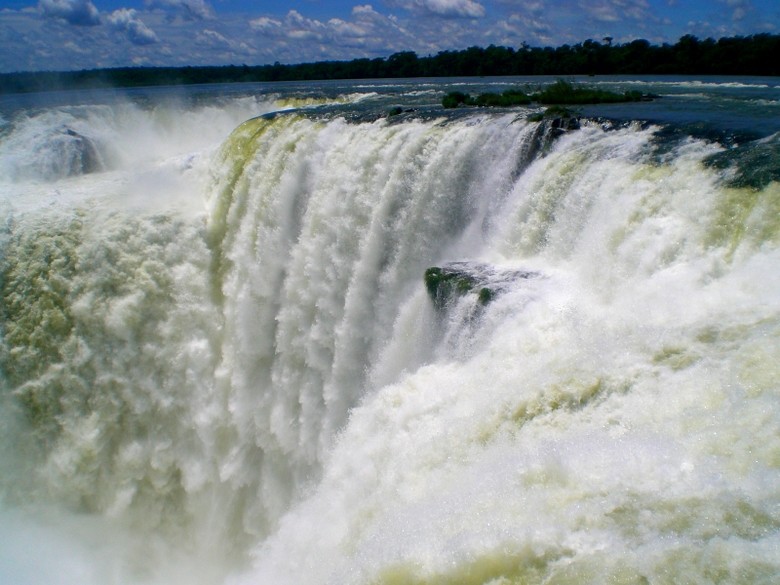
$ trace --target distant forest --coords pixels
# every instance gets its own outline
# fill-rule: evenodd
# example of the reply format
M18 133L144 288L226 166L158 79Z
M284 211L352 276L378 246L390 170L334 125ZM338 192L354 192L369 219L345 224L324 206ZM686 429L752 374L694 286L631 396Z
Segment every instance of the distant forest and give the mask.
M387 58L361 59L298 64L165 67L142 67L99 69L64 72L25 72L0 74L0 94L47 90L217 83L386 78L539 75L663 74L780 76L780 35L758 34L751 36L701 40L691 35L682 36L676 44L653 45L645 39L615 45L609 36L600 41L588 40L578 44L539 48L524 44L518 48L498 46L474 47L459 51L444 51L432 56L420 57L410 51L395 53Z

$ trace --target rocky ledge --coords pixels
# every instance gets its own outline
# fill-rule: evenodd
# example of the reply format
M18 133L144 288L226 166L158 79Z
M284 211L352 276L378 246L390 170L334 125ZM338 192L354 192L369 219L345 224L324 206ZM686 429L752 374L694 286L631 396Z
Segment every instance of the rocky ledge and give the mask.
M436 308L442 310L459 297L470 295L475 295L478 303L484 307L500 294L508 289L516 280L533 278L540 276L536 272L512 269L504 269L484 263L466 262L454 262L437 267L428 268L425 272L424 278L427 290Z

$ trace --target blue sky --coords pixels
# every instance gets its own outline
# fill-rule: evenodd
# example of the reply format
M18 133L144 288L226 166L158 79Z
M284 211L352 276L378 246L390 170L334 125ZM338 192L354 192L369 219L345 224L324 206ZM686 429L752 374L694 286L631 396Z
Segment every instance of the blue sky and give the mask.
M517 47L524 42L532 46L556 46L612 37L616 43L643 38L655 44L673 43L687 33L701 38L756 34L761 32L780 33L780 2L773 0L289 0L0 0L0 72L31 70L66 70L117 66L200 65L290 63L386 56L398 51L411 50L422 56L447 50L494 44Z

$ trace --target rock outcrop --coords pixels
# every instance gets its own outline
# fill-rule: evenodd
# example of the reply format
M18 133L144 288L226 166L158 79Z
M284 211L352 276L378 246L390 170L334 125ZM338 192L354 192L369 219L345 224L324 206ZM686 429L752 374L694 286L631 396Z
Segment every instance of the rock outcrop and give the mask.
M507 269L502 269L485 263L465 262L455 262L446 264L440 267L431 267L426 270L424 277L427 290L436 308L442 310L458 298L467 295L475 295L477 302L484 307L518 280L539 277L538 273L530 271Z

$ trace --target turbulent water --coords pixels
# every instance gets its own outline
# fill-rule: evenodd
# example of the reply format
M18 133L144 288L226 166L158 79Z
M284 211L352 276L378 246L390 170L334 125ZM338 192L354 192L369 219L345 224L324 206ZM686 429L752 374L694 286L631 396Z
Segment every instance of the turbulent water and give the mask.
M764 79L590 79L590 83L659 94L655 102L586 108L577 129L527 119L536 109L444 111L437 104L452 88L476 91L550 82L532 78L248 86L12 96L0 103L0 312L0 583L59 585L437 584L775 583L780 568L780 83ZM461 271L480 284L436 297L423 277L431 266Z

